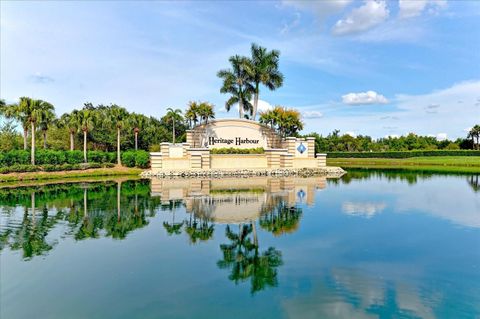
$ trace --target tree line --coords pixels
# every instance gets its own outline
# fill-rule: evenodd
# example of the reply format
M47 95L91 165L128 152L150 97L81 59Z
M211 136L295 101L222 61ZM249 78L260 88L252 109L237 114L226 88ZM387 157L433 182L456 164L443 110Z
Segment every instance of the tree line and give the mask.
M340 130L335 130L326 136L323 136L316 133L306 134L305 136L314 136L316 142L315 146L317 152L373 152L396 151L429 150L449 150L472 149L479 149L479 138L476 132L474 128L480 129L480 125L476 125L468 134L466 138L458 138L455 140L446 139L441 141L432 136L423 136L412 133L404 136L396 137L388 137L376 139L366 135L352 136L348 134L340 134Z

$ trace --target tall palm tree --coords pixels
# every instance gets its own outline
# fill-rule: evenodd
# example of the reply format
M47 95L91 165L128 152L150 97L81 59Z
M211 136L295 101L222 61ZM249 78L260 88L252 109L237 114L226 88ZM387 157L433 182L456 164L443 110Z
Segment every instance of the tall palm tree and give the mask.
M468 136L472 138L472 143L473 149L480 149L480 125L474 125L470 130Z
M21 110L19 103L12 104L8 105L7 106L3 100L2 100L4 104L0 107L0 114L4 116L8 119L13 119L18 122L21 123L23 130L23 140L24 150L27 150L28 146L27 139L28 141L28 131L29 123L28 118L25 113Z
M87 163L87 135L88 131L92 130L95 124L96 120L95 112L93 110L87 109L83 109L75 113L75 120L78 126L82 130L83 134L83 139L84 143L83 147L84 157L84 162Z
M77 116L78 110L74 110L70 113L66 113L62 115L58 122L59 126L61 127L65 127L68 129L70 137L70 150L73 151L74 149L74 135L76 131L77 133L78 127Z
M18 105L20 114L22 118L26 118L31 127L31 164L35 166L35 140L36 124L42 119L42 115L51 112L53 113L54 108L52 104L42 100L33 99L28 97L21 97Z
M182 111L179 109L175 109L175 110L171 108L167 108L167 112L166 116L168 120L172 122L172 136L173 144L175 144L175 123L177 122L181 122L182 120Z
M128 117L128 121L131 126L133 128L134 133L134 137L135 151L139 150L138 149L138 135L141 129L142 130L147 124L147 119L144 115L140 114L133 113Z
M189 127L192 128L197 124L199 116L199 105L200 103L194 101L190 101L188 104L188 107L185 113L185 118L188 122L189 120Z
M244 119L244 111L251 111L253 107L250 102L254 88L250 81L252 74L252 64L248 58L237 55L230 57L229 61L231 65L231 69L220 70L216 75L224 81L220 90L221 93L228 93L232 96L226 101L225 106L226 110L229 111L233 105L238 103L239 109L239 117Z
M253 110L252 119L255 120L256 118L258 107L258 101L260 90L260 84L265 85L270 90L274 90L282 86L283 82L283 74L278 69L280 52L277 50L267 51L267 49L252 42L251 49L251 75L250 80L253 85L253 93L254 97L253 102Z
M109 121L115 125L117 130L117 164L121 166L121 155L120 153L121 149L120 145L121 135L121 130L124 126L126 123L128 117L128 113L126 109L122 107L120 107L116 105L112 105L112 106L109 112Z
M198 114L200 117L204 122L204 124L207 124L209 119L213 119L215 118L214 105L210 103L206 102L201 102L198 107Z
M53 111L51 110L44 110L46 111L40 113L39 120L39 128L42 132L43 136L43 148L46 149L47 147L47 132L51 125L55 123L56 121L56 117Z

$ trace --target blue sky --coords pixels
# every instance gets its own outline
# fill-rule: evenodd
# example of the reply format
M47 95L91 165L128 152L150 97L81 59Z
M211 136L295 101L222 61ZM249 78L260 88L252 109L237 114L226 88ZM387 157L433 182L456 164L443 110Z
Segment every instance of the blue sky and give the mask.
M228 67L228 57L235 54L248 54L251 42L281 51L280 67L285 77L284 86L273 93L264 89L260 95L262 110L274 104L298 108L303 114L307 132L316 131L325 135L333 130L380 137L405 134L409 132L454 138L466 135L466 129L480 122L480 5L474 1L413 0L369 1L325 1L307 1L145 2L114 1L54 2L2 1L0 5L1 59L0 96L11 103L21 96L31 96L49 101L55 105L58 115L82 106L84 102L123 105L128 110L161 117L167 107L185 108L189 100L207 100L215 104L218 117L235 117L236 113L226 113L223 108L227 96L219 93L220 81L216 76L217 70Z

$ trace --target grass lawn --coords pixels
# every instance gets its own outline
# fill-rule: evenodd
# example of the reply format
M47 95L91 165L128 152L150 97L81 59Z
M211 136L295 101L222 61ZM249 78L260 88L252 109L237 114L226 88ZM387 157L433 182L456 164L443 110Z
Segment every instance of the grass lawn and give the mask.
M117 167L119 166L111 168L104 168L80 170L51 172L32 172L18 173L0 174L0 183L4 183L19 182L37 180L47 180L56 179L69 180L77 178L86 177L116 176L124 176L133 175L137 176L146 169L135 168Z
M400 159L374 158L327 158L327 164L331 166L339 166L343 168L371 168L394 169L417 170L435 172L435 171L442 172L469 173L480 173L480 157L476 156L453 156L435 157L419 157Z

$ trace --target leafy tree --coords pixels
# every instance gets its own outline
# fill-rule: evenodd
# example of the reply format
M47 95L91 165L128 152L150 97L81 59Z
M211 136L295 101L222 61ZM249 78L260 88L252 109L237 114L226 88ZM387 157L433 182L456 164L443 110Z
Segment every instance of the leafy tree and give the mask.
M268 124L278 132L282 137L289 136L296 136L303 128L303 124L300 113L296 110L292 109L288 109L280 106L277 106L270 110L260 113L260 123Z
M143 115L134 113L132 113L128 118L129 123L132 128L133 126L134 138L134 145L136 152L138 149L138 136L139 132L147 126L148 122L148 118Z
M74 149L74 136L76 132L77 132L79 128L79 124L77 120L77 116L78 110L74 110L70 113L66 113L62 115L57 123L58 126L68 128L70 139L70 150L73 151Z
M50 127L55 123L56 123L56 117L53 111L54 110L44 110L46 111L40 113L39 118L39 128L42 132L43 136L43 148L46 149L47 147L47 132Z
M19 103L8 105L6 105L2 99L3 103L0 109L0 114L8 119L12 119L22 124L23 132L23 150L27 150L28 146L27 145L29 121L27 114L23 112L19 104Z
M253 85L253 112L252 119L256 120L258 106L258 102L260 90L260 84L265 85L270 90L274 90L282 86L283 82L283 74L278 69L280 52L276 50L269 51L265 48L253 43L251 46L251 70L250 79Z
M221 93L228 93L232 96L226 101L225 107L228 112L232 106L238 103L239 109L239 117L244 119L244 112L252 112L253 107L250 101L254 92L254 88L250 81L250 78L252 74L252 65L250 60L246 57L237 55L230 57L229 61L231 65L231 69L220 70L216 75L224 81L220 90Z
M185 118L189 123L189 128L196 126L200 116L199 115L199 108L200 102L190 101L188 104L187 110L185 112Z

